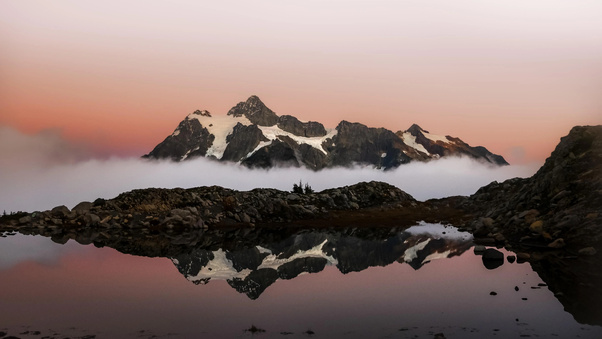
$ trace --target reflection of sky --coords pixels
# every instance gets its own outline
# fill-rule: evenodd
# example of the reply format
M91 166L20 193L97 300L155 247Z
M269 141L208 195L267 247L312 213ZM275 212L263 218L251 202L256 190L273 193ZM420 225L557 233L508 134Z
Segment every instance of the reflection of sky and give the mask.
M65 253L73 251L78 245L72 241L64 245L57 244L53 242L48 238L41 236L36 236L24 235L18 234L4 238L0 238L0 270L8 269L22 262L28 261L32 261L45 264L51 264L55 262Z
M22 260L36 260L13 266L0 272L0 300L3 306L0 317L7 328L25 325L59 329L74 326L105 334L98 337L128 338L141 329L154 334L179 333L182 338L196 337L227 338L244 336L243 330L253 325L269 330L261 338L281 338L280 331L295 332L289 338L305 338L302 332L312 329L319 337L334 338L400 337L399 328L409 328L408 336L430 337L428 331L444 332L448 338L475 338L492 337L495 329L500 329L495 338L515 338L522 334L545 337L556 334L560 337L600 338L601 329L577 324L547 288L532 290L541 280L528 264L507 263L492 271L482 266L481 258L468 251L458 257L435 261L416 271L407 265L394 263L386 267L372 267L360 272L342 274L334 267L327 267L320 273L303 275L291 280L277 280L258 300L252 300L234 290L224 280L206 285L193 285L179 274L169 259L139 257L121 254L112 249L81 246L81 251L46 251L30 257L22 255ZM47 246L51 240L37 237L11 237L0 240L2 255L9 253L7 243L21 244L33 239L28 248ZM59 258L61 265L39 265L46 258ZM498 296L489 296L490 291L496 291ZM519 286L521 291L514 291L514 286ZM52 243L50 247L64 247Z

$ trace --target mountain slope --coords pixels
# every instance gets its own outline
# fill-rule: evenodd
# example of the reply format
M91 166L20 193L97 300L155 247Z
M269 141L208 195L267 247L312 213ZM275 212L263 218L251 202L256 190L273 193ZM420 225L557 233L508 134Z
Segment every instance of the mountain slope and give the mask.
M178 126L174 132L143 157L157 159L168 159L179 161L201 156L223 161L237 162L248 167L270 168L276 166L302 166L317 170L330 167L359 165L372 166L382 169L390 169L414 161L427 161L447 156L467 156L497 165L508 165L503 157L492 153L482 146L473 147L456 138L432 134L415 124L405 131L393 132L384 128L371 128L359 123L343 121L334 129L325 128L321 123L312 121L304 122L291 115L279 116L265 105L257 96L251 96L245 102L241 102L228 111L227 116L213 116L207 111L196 111L185 118Z

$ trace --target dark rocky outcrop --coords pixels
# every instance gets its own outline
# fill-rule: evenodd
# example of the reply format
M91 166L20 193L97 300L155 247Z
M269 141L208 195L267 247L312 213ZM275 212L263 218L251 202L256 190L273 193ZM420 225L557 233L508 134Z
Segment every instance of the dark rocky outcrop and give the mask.
M356 164L374 164L379 168L393 168L405 163L409 163L412 159L403 152L408 147L403 142L395 133L383 128L370 128L362 124L343 121L337 127L337 135L333 138L332 145L326 147L332 156L332 164L336 166L350 166Z
M298 136L307 137L320 137L325 136L327 132L324 126L318 122L311 121L307 122L301 122L295 117L288 115L284 115L279 117L277 125L280 129L291 133Z
M200 156L205 156L208 148L213 142L215 138L211 133L196 120L187 118L178 125L177 132L167 137L163 142L159 144L148 154L144 156L145 158L158 159L170 159L175 161L179 161L185 158L189 159Z
M300 164L295 154L295 150L288 143L278 139L273 141L268 145L260 149L247 158L240 163L248 167L257 168L288 167L298 167Z
M223 155L222 160L231 161L237 161L240 159L245 159L247 155L253 151L262 141L268 141L268 139L264 137L260 129L255 125L246 126L239 123L234 128L232 133L227 138L228 144Z
M564 306L579 322L600 325L602 321L602 273L599 268L602 262L602 149L602 126L578 126L573 128L567 136L563 137L556 148L534 176L524 179L511 179L501 183L494 182L480 189L470 197L453 201L448 199L440 200L440 204L450 204L474 214L473 220L467 224L467 228L480 236L517 251L517 260L528 261Z
M602 126L579 126L573 128L567 136L562 138L559 144L535 175L525 179L511 179L501 183L495 182L481 188L462 204L462 208L472 211L491 221L483 225L483 219L478 219L473 222L473 227L482 228L487 232L498 230L511 241L540 246L549 246L560 238L569 247L573 243L583 247L602 244L602 153Z

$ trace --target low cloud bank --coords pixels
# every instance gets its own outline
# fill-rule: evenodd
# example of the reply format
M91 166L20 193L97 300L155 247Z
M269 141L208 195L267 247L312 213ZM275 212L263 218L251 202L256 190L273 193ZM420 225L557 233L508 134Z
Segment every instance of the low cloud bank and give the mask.
M6 152L0 168L0 209L8 211L23 211L46 210L58 205L65 205L70 208L82 201L92 201L97 198L112 198L123 192L135 189L152 187L169 188L179 187L186 188L215 185L241 190L263 187L291 190L294 183L309 183L315 191L373 180L386 182L396 186L420 200L457 195L470 195L479 188L495 180L500 181L515 177L528 177L535 173L541 164L514 166L494 167L466 158L447 158L427 163L412 163L387 172L361 167L328 169L316 172L302 168L278 168L267 170L251 170L235 164L222 163L202 158L179 163L164 161L150 161L137 158L98 160L78 160L82 153L79 149L65 146L60 140L40 152L38 147L40 142L48 144L46 140L57 140L55 135L31 141L39 136L24 137L20 135L10 140L0 131L0 143L19 141L18 152ZM58 159L48 154L59 154Z

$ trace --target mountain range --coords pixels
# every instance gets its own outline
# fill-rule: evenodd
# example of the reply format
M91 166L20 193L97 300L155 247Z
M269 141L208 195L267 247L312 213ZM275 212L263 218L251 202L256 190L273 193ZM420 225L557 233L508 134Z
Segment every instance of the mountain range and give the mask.
M472 147L458 138L433 134L414 124L408 130L394 132L385 128L372 128L362 124L342 121L333 130L316 121L302 121L291 115L278 115L270 109L256 96L251 96L245 102L241 102L229 110L226 116L214 116L206 110L198 110L190 114L180 123L172 134L168 136L143 158L160 159L170 159L174 161L182 161L199 157L205 157L221 161L235 162L248 167L267 168L278 166L306 167L315 170L333 167L347 167L355 165L368 166L386 170L414 161L428 161L449 156L467 156L496 165L508 165L505 159L481 146Z

